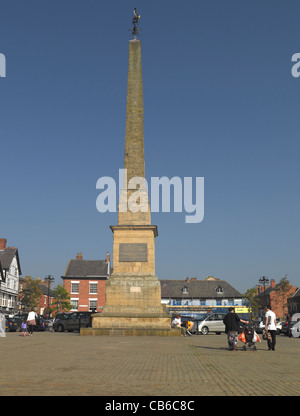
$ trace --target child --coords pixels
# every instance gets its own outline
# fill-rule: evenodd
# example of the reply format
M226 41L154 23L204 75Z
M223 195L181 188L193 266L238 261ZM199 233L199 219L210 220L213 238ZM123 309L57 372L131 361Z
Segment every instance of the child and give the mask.
M187 321L186 324L186 329L187 327L186 331L190 336L192 335L190 331L192 331L190 330L194 327L194 323L190 321Z
M22 336L24 336L25 338L27 331L27 323L25 318L21 325L22 332Z

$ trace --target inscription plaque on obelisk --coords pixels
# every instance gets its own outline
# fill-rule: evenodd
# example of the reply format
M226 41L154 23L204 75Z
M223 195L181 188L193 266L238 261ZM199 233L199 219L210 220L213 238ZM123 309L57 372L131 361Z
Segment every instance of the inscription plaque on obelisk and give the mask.
M142 67L141 41L135 38L138 33L137 26L139 18L135 10L132 33L135 39L129 41L128 77L127 90L125 148L124 167L126 171L124 178L124 186L121 191L118 209L118 224L110 227L113 233L113 272L106 284L106 302L102 313L93 314L92 328L81 329L81 335L160 335L167 336L180 335L180 330L172 329L170 316L165 312L165 308L161 303L161 292L160 283L155 275L155 238L158 234L156 225L151 225L151 215L147 189L143 182L139 184L141 210L130 210L130 201L136 189L130 189L129 183L136 178L145 178L144 135L144 117Z

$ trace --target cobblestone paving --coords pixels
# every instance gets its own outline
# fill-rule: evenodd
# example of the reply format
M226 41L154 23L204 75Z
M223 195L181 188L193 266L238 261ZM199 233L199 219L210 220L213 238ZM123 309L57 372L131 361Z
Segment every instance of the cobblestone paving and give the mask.
M83 396L235 396L300 396L300 339L289 338L282 335L277 337L277 351L268 351L265 340L257 345L258 351L241 351L242 343L239 344L240 351L228 351L225 334L187 337L93 337L81 336L77 333L63 333L41 332L25 338L18 333L8 333L6 338L0 338L1 367L0 378L0 396L32 395Z

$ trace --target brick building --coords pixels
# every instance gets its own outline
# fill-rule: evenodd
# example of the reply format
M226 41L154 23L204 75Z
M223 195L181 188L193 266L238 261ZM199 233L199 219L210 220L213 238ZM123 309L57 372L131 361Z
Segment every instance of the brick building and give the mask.
M109 253L108 252L105 260L84 260L82 254L83 253L78 253L75 259L69 260L64 276L61 276L63 280L63 286L67 291L71 299L72 311L90 311L101 312L105 303L105 284L111 273L111 266Z
M288 304L287 299L293 296L298 289L290 284L288 291L283 295L280 289L280 283L276 284L275 279L271 279L270 286L265 286L265 288L257 284L256 289L257 294L256 297L259 301L261 308L261 316L264 316L263 310L266 305L270 305L273 312L275 312L278 321L281 320L285 320L288 313Z

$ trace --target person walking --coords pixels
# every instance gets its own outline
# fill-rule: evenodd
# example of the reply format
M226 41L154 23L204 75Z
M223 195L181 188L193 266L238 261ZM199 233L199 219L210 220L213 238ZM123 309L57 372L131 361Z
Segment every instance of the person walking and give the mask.
M250 322L240 319L239 317L235 312L234 308L230 307L228 312L225 316L223 320L223 322L225 325L225 333L227 334L228 340L229 350L238 350L237 343L238 341L239 323L240 322L248 324Z
M24 320L21 325L22 335L23 336L25 337L27 332L27 322L25 317Z
M268 350L271 351L269 350L275 351L276 339L276 316L274 312L271 309L270 304L265 307L266 314L265 312L265 329L267 333L270 333L271 337L268 337L267 341L268 345Z
M28 327L28 332L31 337L33 335L33 331L34 327L36 324L36 313L33 308L32 308L28 315L27 319Z

